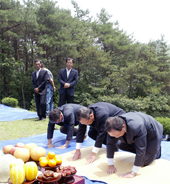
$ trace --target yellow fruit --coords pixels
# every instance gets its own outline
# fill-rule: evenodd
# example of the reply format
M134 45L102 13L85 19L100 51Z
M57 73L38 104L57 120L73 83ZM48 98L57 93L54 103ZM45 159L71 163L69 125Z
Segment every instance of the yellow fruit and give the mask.
M62 163L62 159L60 155L55 155L54 160L55 160L57 165L60 165Z
M10 179L13 184L22 184L24 182L25 176L25 171L23 166L15 166L11 168L10 173Z
M28 161L30 162L26 162L24 166L25 168L25 176L26 180L31 181L35 179L38 173L38 168L35 162L33 161Z
M47 158L45 157L40 157L39 160L39 162L43 159Z
M55 167L56 165L56 160L52 159L49 159L48 161L48 165L51 167Z
M14 160L10 163L10 169L15 166L24 166L24 161L21 159L18 158Z
M44 167L48 165L48 161L45 157L44 159L41 159L40 164L40 166Z
M27 143L29 144L25 144L24 147L25 148L29 149L29 150L31 154L31 150L35 147L39 147L34 143Z
M31 156L32 160L37 161L39 161L40 156L41 157L45 157L46 155L46 150L42 147L34 147L31 151Z
M25 162L27 162L30 158L30 153L28 149L26 148L20 148L16 149L16 151L14 153L15 158L19 158L23 160Z
M53 159L55 157L55 153L53 152L48 152L47 156L49 159Z

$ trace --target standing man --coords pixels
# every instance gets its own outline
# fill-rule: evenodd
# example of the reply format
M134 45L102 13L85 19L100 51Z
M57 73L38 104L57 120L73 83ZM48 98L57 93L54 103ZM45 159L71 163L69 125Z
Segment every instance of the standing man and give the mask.
M66 61L66 68L60 70L58 78L58 80L60 84L59 95L60 93L59 102L58 106L61 106L67 102L68 103L73 103L75 87L76 83L77 85L78 79L78 71L72 68L74 62L72 58L67 58Z
M72 139L72 137L77 135L77 131L78 129L73 127L79 125L79 121L76 118L76 114L78 110L79 109L83 107L82 105L74 104L65 104L60 107L56 107L58 108L52 110L49 114L49 119L47 135L48 143L48 148L53 148L54 146L52 143L53 134L54 130L54 125L56 124L60 126L60 132L66 134L67 134L66 140L65 144L60 147L59 148L63 149L68 147L69 144Z
M114 165L113 159L114 155L115 144L117 140L119 140L117 143L118 148L122 150L131 152L136 154L134 165L131 171L124 174L119 175L120 177L131 178L137 175L138 171L142 166L146 166L150 164L155 160L153 159L157 159L161 157L161 143L163 132L163 126L152 117L146 114L139 112L131 112L124 114L117 117L110 117L106 120L105 127L106 132L109 134L107 141L108 145L107 146L107 155L109 167L107 171L108 174L112 174L116 172L117 171Z
M80 153L81 145L82 144L86 131L87 125L91 126L90 127L90 129L88 133L89 137L95 140L95 144L90 156L86 164L88 164L92 163L95 159L95 157L99 150L102 146L102 144L105 144L106 146L106 140L107 134L104 129L105 121L106 121L108 117L112 117L126 113L125 112L125 111L118 107L112 104L104 102L99 102L88 106L88 108L86 107L84 107L78 110L77 115L77 117L80 122L78 131L77 135L76 146L76 151L73 157L73 160L76 160L80 158L81 156L81 151Z
M46 116L49 116L49 112L53 109L53 91L56 91L56 87L54 86L53 75L51 71L49 69L45 68L45 66L42 62L41 68L45 70L47 70L49 77L48 81L47 82L47 87L46 102Z
M41 61L42 60L38 59L34 61L36 70L32 74L32 85L34 89L35 101L36 105L37 113L39 117L36 121L43 120L43 122L46 118L46 92L47 94L46 84L48 80L48 74L46 70L42 70L41 67Z

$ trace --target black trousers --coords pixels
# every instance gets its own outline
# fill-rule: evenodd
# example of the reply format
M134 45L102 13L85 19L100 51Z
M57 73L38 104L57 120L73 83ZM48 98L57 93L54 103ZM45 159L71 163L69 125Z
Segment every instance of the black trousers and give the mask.
M160 148L157 154L152 154L146 151L144 161L144 166L146 166L150 164L156 159L160 158L161 156L161 145ZM127 151L134 153L136 153L135 149L135 145L133 144L127 144L119 140L117 143L118 148L122 150Z
M88 134L88 136L94 140L96 140L98 132L99 131L95 131L97 130L92 127L90 127ZM107 133L105 133L105 136L102 144L106 145L107 141ZM116 151L118 151L117 144L116 142L115 152Z
M62 94L60 94L59 101L59 102L58 106L62 106L62 105L66 104L66 100L68 104L69 103L73 103L74 97L75 96L69 96L66 91Z
M45 118L46 118L46 94L44 95L40 95L36 93L34 93L35 95L35 101L36 105L37 113L40 119Z
M88 132L88 136L94 140L96 140L98 132L95 128L91 127L90 128ZM107 133L106 132L105 137L103 141L103 144L107 145L106 144Z
M60 132L64 134L67 134L68 128L63 126L60 127ZM78 128L74 128L73 136L76 136L78 131Z

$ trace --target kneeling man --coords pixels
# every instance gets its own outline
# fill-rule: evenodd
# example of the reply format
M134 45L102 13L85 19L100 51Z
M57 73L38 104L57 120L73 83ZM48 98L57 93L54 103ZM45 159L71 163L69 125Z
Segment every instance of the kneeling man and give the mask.
M75 126L79 125L79 122L76 117L76 114L79 109L83 107L82 105L77 104L73 104L69 103L69 104L62 105L62 106L52 110L49 114L49 119L47 135L48 143L48 148L53 148L54 146L52 143L53 134L54 130L54 125L56 124L60 126L60 132L66 134L67 134L66 140L65 144L60 147L59 148L63 149L67 147L72 139L72 137L77 135L77 131L78 129L73 126Z
M115 117L110 117L106 120L105 127L105 131L109 134L107 140L107 155L109 167L107 173L110 174L114 173L117 171L114 165L113 159L114 155L115 144L117 143L118 148L122 150L131 152L136 154L134 165L131 171L124 174L120 175L120 177L132 178L132 177L136 176L137 173L141 166L146 166L150 164L156 159L160 158L161 156L161 143L163 132L163 126L152 117L149 115L139 112L131 112Z
M77 117L79 121L80 122L79 127L77 134L76 145L76 151L73 157L73 160L76 160L80 158L81 156L81 150L80 152L82 142L83 142L87 127L88 124L90 127L89 131L88 132L88 136L94 140L95 140L95 144L93 148L90 156L86 164L88 164L92 163L95 159L96 155L101 147L102 147L102 144L107 144L106 142L107 134L104 129L105 121L106 121L108 117L112 117L120 115L125 113L126 112L122 109L112 104L104 102L99 102L94 104L87 106L89 107L83 107L77 111Z

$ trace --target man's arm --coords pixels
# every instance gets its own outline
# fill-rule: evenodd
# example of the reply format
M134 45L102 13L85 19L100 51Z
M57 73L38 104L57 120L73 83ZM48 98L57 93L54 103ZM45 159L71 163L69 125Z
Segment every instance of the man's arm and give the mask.
M51 148L55 147L52 143L52 139L48 139L48 143L47 148Z
M47 132L48 146L46 147L50 148L55 146L53 144L52 146L52 141L54 130L54 124L53 124L49 122L48 125Z
M70 84L69 82L69 87L72 87L76 85L78 81L78 71L77 70L73 70L75 71L74 79Z
M32 75L32 80L31 78L32 85L35 90L36 86L34 78L35 72L33 72Z
M56 91L56 87L54 85L54 81L51 79L49 79L49 81L51 84L53 88L53 91Z
M84 139L86 133L87 125L82 125L84 124L79 123L79 126L76 138L76 150L73 157L73 160L79 160L77 159L81 158L81 151L80 151L82 143Z
M65 72L62 70L61 69L58 76L58 80L60 84L64 85L65 83L65 82L62 77L62 72Z
M48 72L45 70L41 70L44 72L42 77L43 79L41 83L38 87L38 88L40 92L44 89L45 89L46 84L49 78ZM40 70L40 72L41 72L41 71Z

